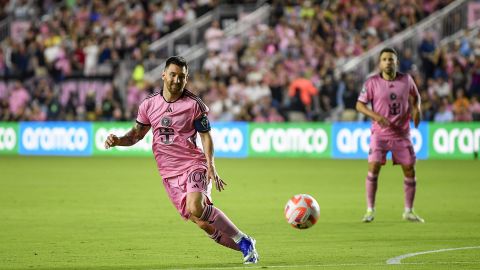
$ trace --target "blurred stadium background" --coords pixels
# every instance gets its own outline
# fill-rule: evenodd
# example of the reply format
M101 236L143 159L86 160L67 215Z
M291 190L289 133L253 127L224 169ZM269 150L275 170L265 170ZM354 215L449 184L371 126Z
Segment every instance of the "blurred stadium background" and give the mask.
M370 1L247 1L195 0L147 1L53 1L3 0L0 12L0 98L1 102L0 121L112 121L133 120L139 102L157 87L166 57L179 54L185 56L191 66L189 88L202 97L210 107L212 120L270 122L362 120L353 110L358 92L365 77L375 69L379 50L385 46L394 46L400 53L400 71L413 74L424 98L424 116L427 121L471 121L480 119L480 107L477 97L480 93L480 37L478 31L479 1L424 0ZM307 78L316 89L311 94L302 83L298 91L314 98L300 99L296 96L295 80Z
M480 63L479 2L439 0L361 1L221 1L217 0L191 1L14 1L2 1L0 29L0 119L0 152L27 154L88 155L100 151L97 146L107 132L128 127L111 123L134 121L139 103L150 93L161 86L161 76L165 59L171 55L183 54L190 64L190 78L187 88L200 96L210 108L210 118L214 123L219 157L254 156L259 152L273 151L256 149L259 144L271 143L286 133L288 138L280 142L286 155L304 155L341 158L364 158L368 149L368 125L365 119L354 110L356 99L366 77L375 71L379 50L386 46L396 47L400 53L400 71L412 74L421 91L425 124L413 137L420 158L436 157L459 157L470 158L478 153L480 108ZM313 150L304 151L299 133L288 128L297 128L300 121L306 140L320 145ZM269 126L275 129L270 142L254 141L270 131ZM144 153L148 153L148 142L143 145ZM49 137L56 126L56 135ZM319 132L309 136L311 129ZM42 140L50 144L43 148ZM54 121L68 121L64 125Z
M478 152L480 139L480 0L271 0L176 0L150 1L116 0L106 1L0 0L0 269L133 269L190 268L229 269L239 264L232 253L215 246L189 224L184 226L163 193L151 154L151 134L134 147L103 150L103 142L108 133L125 133L134 121L139 103L161 85L161 73L167 56L182 55L190 62L190 76L187 88L201 97L210 108L218 167L229 184L228 192L214 195L221 206L247 231L257 237L263 265L286 269L326 268L331 269L384 269L386 259L407 253L451 248L474 247L470 250L443 253L410 260L402 269L479 269L480 207ZM387 45L399 51L400 71L413 75L422 96L424 122L411 133L418 159L419 193L416 206L428 223L416 227L400 222L401 206L400 171L387 165L382 173L379 214L384 216L367 228L358 222L364 210L363 191L370 122L354 111L355 103L363 82L376 68L379 51ZM282 206L293 193L311 193L319 202L323 212L318 225L301 235L288 227L282 217Z

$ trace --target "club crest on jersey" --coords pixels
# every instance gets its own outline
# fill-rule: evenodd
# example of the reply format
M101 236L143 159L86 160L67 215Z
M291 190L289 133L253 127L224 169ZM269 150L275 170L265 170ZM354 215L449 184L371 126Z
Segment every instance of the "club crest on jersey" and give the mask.
M171 126L172 123L172 119L170 117L166 116L161 119L161 124L162 126L167 127Z
M390 95L390 99L393 100L395 100L397 97L395 93L391 93Z

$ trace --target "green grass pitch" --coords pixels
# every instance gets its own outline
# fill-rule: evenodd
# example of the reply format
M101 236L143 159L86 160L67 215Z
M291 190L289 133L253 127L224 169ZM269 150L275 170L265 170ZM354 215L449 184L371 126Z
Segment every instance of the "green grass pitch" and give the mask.
M218 246L192 223L183 221L169 202L152 158L77 158L55 157L5 157L0 157L0 269L244 269L393 269L480 269L480 161L419 161L417 165L418 186L417 190L416 211L426 220L426 224L412 224L400 220L403 209L403 179L400 168L389 163L380 174L376 221L368 225L360 222L365 210L364 195L364 182L367 165L365 160L265 159L217 159L217 169L228 185L224 192L213 192L214 202L245 232L256 238L261 261L258 265L242 266L240 253ZM316 198L322 208L319 223L309 230L295 230L284 221L283 208L287 200L296 193L308 193ZM424 254L403 259L400 265L386 265L387 260L401 255L461 247L476 247L471 249L461 249Z

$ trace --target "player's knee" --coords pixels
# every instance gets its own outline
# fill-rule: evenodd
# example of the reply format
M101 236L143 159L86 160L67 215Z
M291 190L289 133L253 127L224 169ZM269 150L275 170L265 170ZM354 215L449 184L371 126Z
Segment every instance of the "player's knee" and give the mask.
M405 177L407 177L411 178L415 177L415 170L414 166L404 166L403 170L404 172Z
M193 202L187 205L187 210L190 215L192 215L198 218L200 218L202 215L204 208L204 207L201 203Z
M371 163L369 167L369 172L373 174L374 175L378 175L380 171L382 165L380 164L382 163L380 163L374 162L376 163Z
M201 229L206 231L208 230L210 225L209 224L208 222L200 220L196 220L195 222L200 229L201 227Z

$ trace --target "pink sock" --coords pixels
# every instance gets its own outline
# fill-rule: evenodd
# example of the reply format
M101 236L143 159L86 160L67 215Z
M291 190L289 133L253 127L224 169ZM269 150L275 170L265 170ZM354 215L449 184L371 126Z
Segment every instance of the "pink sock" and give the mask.
M232 238L224 236L219 230L215 230L215 232L211 235L209 235L209 237L219 244L237 251L240 251L239 246L234 242Z
M229 238L233 238L239 234L239 230L222 211L218 209L212 205L206 205L200 219L204 221L208 221L216 230L221 232L225 236Z
M404 183L405 203L405 208L412 209L416 190L416 179L415 177L411 178L409 177L405 177L404 179Z
M367 207L373 209L375 205L375 198L377 189L378 175L374 175L373 173L369 172L368 173L365 183L366 189L366 193Z

